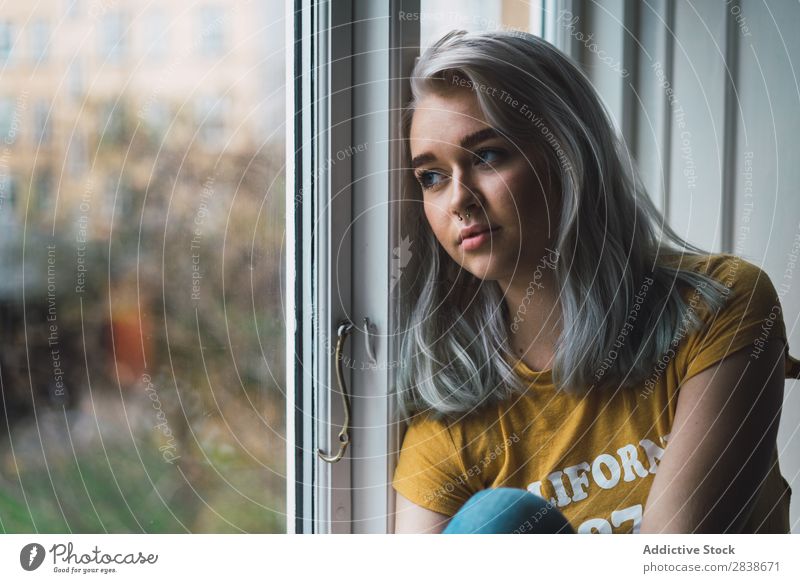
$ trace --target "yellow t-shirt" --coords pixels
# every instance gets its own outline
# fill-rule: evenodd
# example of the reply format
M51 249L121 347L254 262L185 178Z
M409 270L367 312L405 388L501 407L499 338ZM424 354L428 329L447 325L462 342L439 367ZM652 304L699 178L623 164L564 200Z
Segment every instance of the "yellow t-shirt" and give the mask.
M731 289L726 302L715 318L700 300L695 310L704 323L702 330L684 336L666 363L657 366L648 381L635 390L590 391L582 396L555 391L551 370L535 372L519 361L514 370L530 383L528 392L494 408L484 408L450 423L422 416L410 424L406 432L393 481L393 488L417 505L451 517L471 495L483 489L502 486L526 489L554 503L578 532L638 533L644 505L660 460L668 443L681 383L739 349L749 349L757 356L767 337L787 338L777 292L767 275L755 265L733 255L719 254L701 257L683 256L684 265L696 266ZM789 533L789 507L791 488L781 475L775 445L772 452L772 465L744 532ZM786 343L786 377L800 376L800 362L790 357Z

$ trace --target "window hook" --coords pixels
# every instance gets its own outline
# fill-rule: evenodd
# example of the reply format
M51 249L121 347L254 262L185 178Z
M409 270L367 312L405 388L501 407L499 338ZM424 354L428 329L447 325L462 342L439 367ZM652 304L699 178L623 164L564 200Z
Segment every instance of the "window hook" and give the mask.
M370 362L373 366L377 364L372 345L372 326L373 326L370 322L368 317L364 317L365 339L365 350Z
M350 418L350 407L349 398L342 368L342 350L347 336L355 325L348 319L340 321L337 331L338 336L335 354L337 378L343 403L344 415L344 421L341 429L338 435L339 443L339 452L334 456L325 455L322 451L318 449L318 454L321 459L329 463L335 463L342 459L350 442L349 430Z

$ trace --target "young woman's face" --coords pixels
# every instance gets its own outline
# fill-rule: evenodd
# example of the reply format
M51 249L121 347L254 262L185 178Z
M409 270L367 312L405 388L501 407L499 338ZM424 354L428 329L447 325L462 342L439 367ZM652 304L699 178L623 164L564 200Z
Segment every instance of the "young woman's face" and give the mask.
M479 279L510 281L519 277L525 278L546 253L545 249L555 237L557 210L543 191L548 183L545 167L537 153L530 147L521 149L492 130L481 111L475 93L467 90L456 90L446 94L431 94L420 102L413 115L410 133L410 149L414 173L422 189L425 215L437 239L453 260ZM477 238L461 240L462 228L488 225L492 230Z

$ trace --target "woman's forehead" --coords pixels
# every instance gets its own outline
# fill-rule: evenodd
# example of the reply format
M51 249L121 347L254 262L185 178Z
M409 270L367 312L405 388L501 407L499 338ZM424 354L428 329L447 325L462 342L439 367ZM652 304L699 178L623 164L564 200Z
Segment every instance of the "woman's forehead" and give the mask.
M458 120L468 121L474 118L481 121L485 119L476 95L472 91L462 90L455 90L444 93L431 93L426 95L419 100L412 115L412 134L415 123L422 119L438 117L448 117Z
M433 95L422 99L414 110L409 136L412 150L419 148L434 148L438 144L444 145L449 144L458 145L462 138L476 132L490 127L485 118L475 97L464 96L454 97Z

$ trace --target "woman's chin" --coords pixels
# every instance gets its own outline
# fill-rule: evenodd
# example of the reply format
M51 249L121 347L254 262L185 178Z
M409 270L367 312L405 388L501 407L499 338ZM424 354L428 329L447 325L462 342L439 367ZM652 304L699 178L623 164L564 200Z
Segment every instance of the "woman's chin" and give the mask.
M479 279L487 281L495 281L503 278L504 272L495 265L491 257L489 257L468 261L461 267L468 271L474 276Z

